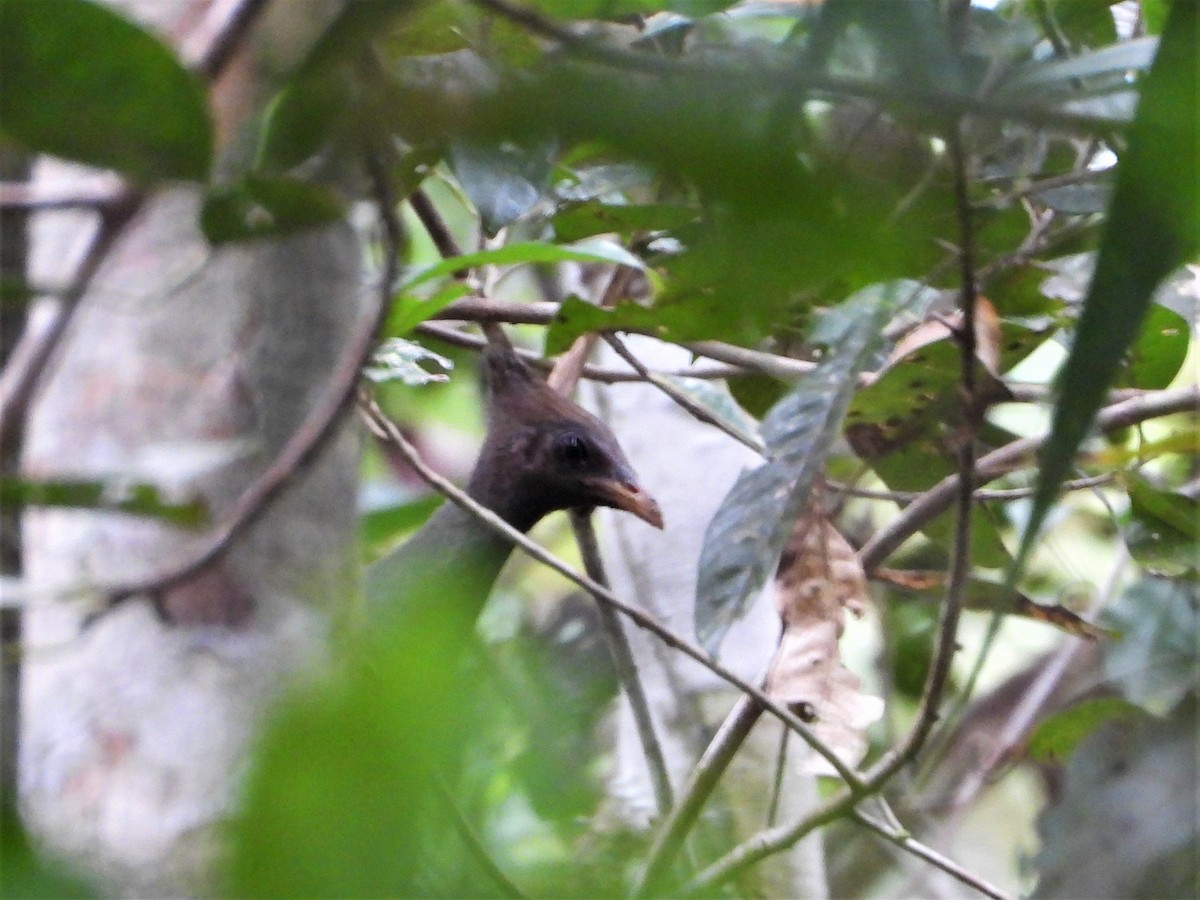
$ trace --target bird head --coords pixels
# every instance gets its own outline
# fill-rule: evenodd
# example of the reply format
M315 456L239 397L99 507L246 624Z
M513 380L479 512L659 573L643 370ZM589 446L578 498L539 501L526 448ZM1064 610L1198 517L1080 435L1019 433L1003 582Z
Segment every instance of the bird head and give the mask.
M642 488L610 429L602 421L555 392L530 370L510 347L491 344L483 357L487 402L488 434L468 488L473 497L493 509L515 527L526 530L554 510L605 506L628 511L658 528L664 527L661 512L653 498Z

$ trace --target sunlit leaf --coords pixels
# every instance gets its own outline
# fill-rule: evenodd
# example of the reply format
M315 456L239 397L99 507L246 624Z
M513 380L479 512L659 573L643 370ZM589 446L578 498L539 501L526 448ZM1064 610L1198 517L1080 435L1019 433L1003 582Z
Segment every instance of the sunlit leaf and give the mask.
M213 139L204 92L198 79L182 67L172 51L157 38L107 7L84 0L0 0L0 132L32 150L118 170L139 178L206 179L211 162Z

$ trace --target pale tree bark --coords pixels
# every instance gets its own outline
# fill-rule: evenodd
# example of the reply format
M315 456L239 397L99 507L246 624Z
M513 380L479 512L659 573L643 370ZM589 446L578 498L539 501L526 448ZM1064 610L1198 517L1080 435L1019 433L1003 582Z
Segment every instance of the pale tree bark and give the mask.
M662 507L667 528L660 532L625 516L604 514L604 549L609 578L616 593L646 607L657 619L682 634L693 634L697 566L707 524L741 470L762 462L754 453L712 427L698 422L658 389L643 383L589 388L591 402L613 427L633 466ZM626 627L676 793L684 782L711 735L735 702L736 694L704 667L674 652L640 629ZM763 716L735 758L708 805L707 818L723 818L737 840L765 828L781 744L780 723ZM641 742L627 702L618 706L615 762L608 783L609 799L620 822L640 831L657 818L654 793ZM781 622L766 591L730 631L721 648L720 659L748 681L761 677L778 641ZM763 896L827 897L821 837L816 832L785 853L760 865L757 889ZM797 821L817 803L815 778L803 770L808 750L799 740L789 740L777 821ZM649 367L669 370L687 365L689 353L649 339L630 338L629 346ZM623 363L608 350L603 364L619 368Z
M358 441L345 427L219 561L154 598L137 596L93 618L100 586L139 581L168 569L196 546L197 533L145 519L88 511L30 510L25 517L25 595L19 779L24 820L45 848L99 880L107 891L151 897L206 890L213 875L219 825L233 812L241 776L262 715L293 673L314 667L322 659L332 617L355 592L353 544ZM177 187L152 194L108 254L43 377L27 422L22 470L31 478L83 478L155 485L170 498L202 497L216 522L279 453L321 395L355 325L362 322L361 250L353 230L343 224L291 238L210 249L198 229L199 189ZM35 224L31 275L38 284L60 284L71 275L72 254L64 248L87 227L46 212ZM253 66L241 65L218 88L226 134L258 85ZM203 5L185 2L140 5L170 36ZM83 584L83 600L59 595ZM312 14L332 4L295 4Z

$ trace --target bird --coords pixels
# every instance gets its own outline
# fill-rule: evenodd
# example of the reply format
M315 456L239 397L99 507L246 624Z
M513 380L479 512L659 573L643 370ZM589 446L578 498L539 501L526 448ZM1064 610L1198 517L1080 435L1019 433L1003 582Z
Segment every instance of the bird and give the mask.
M508 342L492 334L482 357L486 403L486 437L467 484L467 494L523 533L555 510L609 507L626 511L661 530L664 518L656 501L640 484L611 430L598 418L554 391L524 362ZM367 610L397 609L415 625L426 615L452 615L460 624L450 630L458 634L474 622L514 544L455 503L445 502L413 537L366 569L364 589Z

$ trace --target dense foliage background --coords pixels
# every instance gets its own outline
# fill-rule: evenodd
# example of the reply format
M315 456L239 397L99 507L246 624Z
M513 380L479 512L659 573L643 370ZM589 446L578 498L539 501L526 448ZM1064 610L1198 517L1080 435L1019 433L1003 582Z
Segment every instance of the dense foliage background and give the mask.
M870 612L843 637L842 656L886 706L850 779L826 776L812 821L776 824L764 809L761 843L698 842L652 890L724 895L755 859L821 826L835 896L995 894L1173 896L1196 890L1195 743L1200 420L1197 416L1197 6L1190 0L1004 0L988 7L950 0L755 2L632 0L351 2L216 166L204 88L164 45L116 13L83 0L0 0L0 131L10 146L114 169L141 187L178 179L207 185L202 224L211 244L270 240L351 215L369 234L374 281L398 265L370 374L373 396L455 475L479 421L472 363L480 338L440 322L514 322L525 345L557 356L588 332L646 333L693 349L693 370L644 376L762 454L765 465L740 480L709 525L691 642L711 652L774 567L802 512L836 526L870 585ZM422 656L423 640L379 627L347 644L339 672L290 700L261 747L232 843L225 891L250 896L514 893L554 896L627 893L645 871L656 836L593 829L607 747L594 730L618 687L595 634L566 658L518 612L523 599L565 595L565 584L531 564L506 576L463 663ZM434 506L391 450L373 446L362 466L364 560L395 546ZM4 503L106 504L100 485L35 483L5 474ZM6 827L5 893L60 891L38 871ZM932 852L956 827L989 841L953 864ZM189 517L150 491L127 496L126 512ZM616 284L607 309L562 285ZM561 554L576 554L560 523L538 534ZM29 287L5 271L5 304L23 304ZM927 881L938 865L959 881Z

